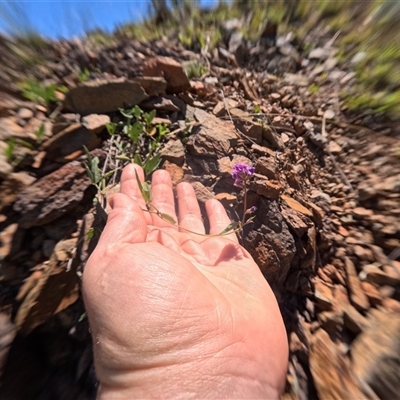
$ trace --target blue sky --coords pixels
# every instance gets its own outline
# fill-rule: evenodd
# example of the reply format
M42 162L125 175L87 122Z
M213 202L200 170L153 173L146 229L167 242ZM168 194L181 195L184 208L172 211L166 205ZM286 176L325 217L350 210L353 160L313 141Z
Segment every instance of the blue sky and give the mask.
M133 21L137 22L147 16L149 7L149 0L124 1L120 0L108 1L78 1L74 0L54 1L48 0L0 1L0 31L11 33L16 28L22 31L33 30L47 37L54 38L78 36L82 35L85 31L99 27L110 32L120 24ZM200 5L205 6L212 6L217 0L201 0Z

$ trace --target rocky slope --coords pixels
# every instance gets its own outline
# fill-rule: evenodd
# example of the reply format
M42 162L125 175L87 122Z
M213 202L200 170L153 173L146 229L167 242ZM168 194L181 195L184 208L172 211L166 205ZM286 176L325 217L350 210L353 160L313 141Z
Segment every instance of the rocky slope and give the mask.
M186 50L177 42L165 39L144 44L133 40L122 40L114 45L98 47L86 40L62 41L49 44L44 51L46 62L29 72L19 60L4 56L0 87L0 249L1 301L0 330L2 381L0 397L10 399L95 399L96 386L88 325L80 292L81 272L105 221L106 211L101 197L94 203L96 191L83 164L88 161L83 145L97 158L107 181L104 197L118 189L118 175L127 158L140 153L143 161L156 137L154 155L160 152L161 166L170 172L175 184L185 179L193 184L201 205L213 196L223 202L234 221L243 213L243 194L233 185L232 166L239 162L255 166L256 172L249 191L248 206L257 205L255 222L245 228L241 238L276 293L285 321L290 343L290 362L284 399L367 398L393 399L399 394L400 303L400 159L398 155L399 131L384 116L349 115L339 98L339 92L353 85L354 72L335 58L334 39L324 36L307 53L289 36L248 44L233 29L227 33L226 46L197 54ZM65 85L69 90L66 95L56 89L54 102L26 101L16 83L29 73L45 85ZM122 115L119 108L130 109L137 105L148 114L156 109L156 116L143 125L136 145L130 129L118 131L132 118ZM1 46L9 50L12 42L1 38ZM117 127L117 135L110 135L110 125ZM82 79L85 68L91 73Z

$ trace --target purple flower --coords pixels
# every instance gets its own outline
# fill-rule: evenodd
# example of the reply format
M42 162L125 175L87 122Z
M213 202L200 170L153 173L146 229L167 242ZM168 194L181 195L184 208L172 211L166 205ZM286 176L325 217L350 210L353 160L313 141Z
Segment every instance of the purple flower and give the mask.
M254 213L256 212L257 208L256 206L252 206L252 207L248 209L245 211L245 215L255 214Z
M241 163L239 163L234 166L232 174L233 179L235 179L234 185L239 187L243 187L246 181L253 175L255 171L255 167L251 167Z

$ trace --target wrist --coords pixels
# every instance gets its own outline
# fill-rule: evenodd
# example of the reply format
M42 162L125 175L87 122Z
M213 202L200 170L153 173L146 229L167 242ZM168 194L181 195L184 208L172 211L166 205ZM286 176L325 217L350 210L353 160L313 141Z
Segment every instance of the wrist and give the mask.
M279 399L279 390L270 385L266 370L259 371L257 367L246 362L228 362L223 365L215 365L215 360L201 361L183 365L165 366L143 370L113 374L113 380L106 383L101 383L98 393L98 400L129 399L142 399L146 398L157 399L163 398L184 399L212 398L249 399Z

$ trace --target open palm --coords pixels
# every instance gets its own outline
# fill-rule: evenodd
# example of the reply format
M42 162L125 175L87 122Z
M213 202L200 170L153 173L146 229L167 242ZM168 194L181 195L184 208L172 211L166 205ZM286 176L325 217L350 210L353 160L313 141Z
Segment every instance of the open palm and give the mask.
M191 234L160 219L157 215L144 212L145 204L137 184L135 172L143 179L143 171L139 166L130 165L125 168L121 180L121 192L111 199L112 210L97 247L89 259L84 272L84 296L94 342L95 365L105 398L183 397L222 398L276 398L283 387L287 363L287 338L276 300L269 286L249 253L239 245L235 235L210 237ZM175 203L170 176L165 170L153 173L152 188L153 198L152 203L159 211L178 219L180 227L201 233L205 230L195 193L190 183L182 183L177 186L178 218L175 214ZM222 205L216 199L206 203L211 235L221 232L230 222Z

